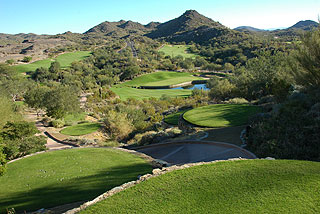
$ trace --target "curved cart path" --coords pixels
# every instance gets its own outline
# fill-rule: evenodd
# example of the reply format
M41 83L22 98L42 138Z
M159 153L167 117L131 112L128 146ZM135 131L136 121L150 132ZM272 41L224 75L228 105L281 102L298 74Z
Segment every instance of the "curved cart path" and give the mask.
M226 160L232 158L239 158L254 159L257 157L250 152L242 148L232 144L218 142L204 141L180 141L182 142L177 142L158 144L135 148L135 150L139 152L144 153L156 159L159 159L167 162L172 165L177 164L181 164L201 162L207 162L217 160Z
M29 121L35 122L35 124L37 128L40 132L39 135L41 135L47 137L47 141L46 146L48 149L49 150L53 150L67 148L72 148L72 146L63 144L60 143L51 138L48 137L45 133L45 132L49 131L47 127L45 127L43 123L39 120L42 120L38 117L37 116L36 112L32 111L29 111L24 114L25 118Z

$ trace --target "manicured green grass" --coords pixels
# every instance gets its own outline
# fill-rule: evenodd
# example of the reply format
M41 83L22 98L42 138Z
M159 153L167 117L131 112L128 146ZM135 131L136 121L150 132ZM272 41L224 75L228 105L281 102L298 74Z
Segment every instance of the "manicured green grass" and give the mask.
M200 80L204 78L194 76L190 73L178 72L162 71L158 71L160 72L155 72L150 74L146 74L139 77L135 78L132 80L121 84L121 86L165 86L178 84L195 80Z
M99 123L83 123L79 124L65 128L60 131L61 134L73 136L79 136L89 134L94 132L98 130L101 126Z
M169 89L165 90L161 90L143 89L139 89L127 87L112 87L111 90L119 96L121 100L125 100L129 98L134 98L140 100L144 99L148 99L152 97L156 98L160 98L165 95L165 96L174 97L181 97L179 96L185 97L189 96L192 94L192 90L178 89L173 90Z
M54 60L52 59L44 59L46 60L42 60L36 61L34 62L29 64L25 64L13 66L13 68L16 72L23 73L34 71L38 68L42 67L49 68L51 64Z
M56 60L57 61L59 62L62 68L65 68L71 65L72 62L82 60L87 57L92 53L89 51L76 51L78 52L74 52L62 54L57 57L53 59L50 58L33 62L34 63L19 65L13 66L14 70L20 73L36 71L35 70L38 68L42 67L49 68L52 62Z
M66 124L74 124L80 121L84 121L86 116L86 113L84 112L80 113L70 114L67 115L63 118Z
M159 52L164 52L166 56L169 56L174 57L180 55L184 57L185 58L194 58L198 55L189 52L189 46L185 45L166 45L159 49Z
M72 62L78 61L82 60L91 55L91 51L78 51L76 52L66 53L58 56L56 59L60 64L62 68L65 68L71 65Z
M191 123L199 126L208 127L224 127L244 125L248 120L249 117L259 112L260 108L256 106L252 106L245 104L220 104L216 105L211 105L198 108L189 111L184 114L184 119Z
M146 213L150 214L157 213L169 214L174 213L219 213L223 214L244 213L284 213L288 214L297 213L311 214L312 213L320 213L319 191L320 181L320 162L315 162L280 160L247 160L243 161L221 162L212 164L193 167L182 170L174 171L158 177L152 178L89 207L80 213L96 214L105 213L114 213L118 214L127 213Z
M5 208L15 208L16 211L31 210L36 210L42 208L48 208L69 203L88 200L91 200L104 192L129 181L136 180L138 175L142 175L148 173L152 170L151 166L144 160L134 155L124 152L118 150L102 148L87 148L83 149L73 149L48 152L30 157L8 164L6 175L0 177L0 213L6 213Z
M177 112L166 116L164 119L165 122L172 125L178 125L179 117L180 119L181 114L185 113L185 112L189 110L183 110L178 112Z

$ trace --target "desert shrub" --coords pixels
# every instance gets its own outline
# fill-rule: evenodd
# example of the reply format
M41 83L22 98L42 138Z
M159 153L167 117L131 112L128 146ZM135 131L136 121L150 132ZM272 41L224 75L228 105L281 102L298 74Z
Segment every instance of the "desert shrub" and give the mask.
M182 133L182 130L178 129L180 128L174 127L176 128L172 128L169 132L175 135L178 135Z
M54 120L51 122L53 127L57 128L61 128L64 127L65 123L65 121L61 119L56 119L58 120Z
M153 131L148 131L148 132L136 134L133 139L132 139L128 142L129 144L144 145L152 144L154 136L156 136L157 132Z
M120 145L120 143L116 141L110 140L112 141L105 141L101 142L103 141L98 142L98 145L102 147L119 147Z
M15 62L15 60L13 59L8 59L10 60L6 60L6 63L10 65L14 64Z
M136 134L128 143L130 144L134 144L139 145L139 146L152 144L159 143L170 138L176 137L177 136L181 134L183 132L179 129L177 128L173 128L171 129L167 129L163 131L157 131L159 132L154 131L150 131L143 133Z
M32 59L32 57L30 56L25 56L22 60L22 62L26 62L27 63L31 61Z
M226 101L225 102L225 103L232 104L246 104L250 102L243 98L233 98L231 99L230 99Z
M106 115L106 116L103 122L108 133L113 139L118 140L122 140L128 137L128 135L132 132L134 127L133 127L132 123L133 122L128 119L127 114L114 111L109 111Z

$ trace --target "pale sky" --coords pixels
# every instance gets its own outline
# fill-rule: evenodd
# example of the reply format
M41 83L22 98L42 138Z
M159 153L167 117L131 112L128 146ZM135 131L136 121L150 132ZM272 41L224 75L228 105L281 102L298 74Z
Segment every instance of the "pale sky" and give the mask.
M94 26L104 21L118 21L122 19L135 21L145 24L154 21L165 22L177 17L184 13L186 10L193 9L206 16L228 27L233 28L245 25L265 29L287 27L291 26L301 20L312 20L317 21L320 14L320 0L270 0L266 1L254 0L161 0L157 1L147 0L56 0L0 0L0 33L12 33L10 34L23 33L52 34L63 33L67 31L82 33Z

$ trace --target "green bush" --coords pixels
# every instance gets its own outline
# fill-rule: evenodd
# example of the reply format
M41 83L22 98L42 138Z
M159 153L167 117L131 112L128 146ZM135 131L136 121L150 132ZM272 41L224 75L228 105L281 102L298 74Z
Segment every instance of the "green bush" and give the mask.
M6 59L6 63L10 65L14 64L15 62L15 60L11 59L7 60Z
M0 143L0 176L4 174L6 169L6 156L4 152L3 151L3 147Z
M32 59L32 57L30 56L25 56L22 60L22 62L26 62L27 63L31 61Z
M320 161L320 148L319 144L320 140L320 103L314 103L311 99L304 96L295 96L290 99L281 105L278 105L276 109L271 113L273 114L262 115L254 121L252 122L251 127L252 127L249 131L247 145L248 149L254 153L259 157L265 157L270 156L283 159L296 159L305 160Z
M53 127L57 128L61 128L64 127L65 123L65 121L60 119L56 119L58 120L54 120L51 122Z

